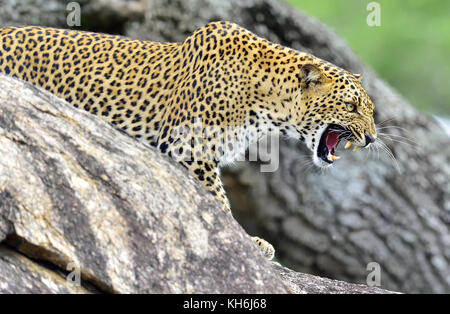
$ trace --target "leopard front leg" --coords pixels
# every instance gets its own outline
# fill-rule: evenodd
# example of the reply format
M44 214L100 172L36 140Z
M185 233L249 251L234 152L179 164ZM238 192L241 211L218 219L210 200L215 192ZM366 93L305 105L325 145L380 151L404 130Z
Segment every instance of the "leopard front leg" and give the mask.
M227 211L232 215L230 204L228 199L219 174L218 168L214 165L210 163L201 162L192 167L189 168L191 173L203 184L206 189L215 195L217 199L223 203ZM251 237L252 241L256 244L262 253L268 260L272 260L274 256L275 252L274 248L270 243L265 240L255 236Z
M214 163L201 161L196 161L190 165L186 165L193 176L201 182L204 187L214 195L224 205L226 210L231 213L230 204L223 186L223 184L220 178L219 172L217 167Z

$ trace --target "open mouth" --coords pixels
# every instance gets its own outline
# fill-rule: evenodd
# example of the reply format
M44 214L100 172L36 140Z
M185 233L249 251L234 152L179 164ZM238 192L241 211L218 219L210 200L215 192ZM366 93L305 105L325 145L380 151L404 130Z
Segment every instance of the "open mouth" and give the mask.
M335 124L330 124L324 131L321 136L317 152L317 156L321 159L327 163L332 164L337 159L341 158L335 155L336 149L342 138L342 134L346 131L344 128L340 126Z

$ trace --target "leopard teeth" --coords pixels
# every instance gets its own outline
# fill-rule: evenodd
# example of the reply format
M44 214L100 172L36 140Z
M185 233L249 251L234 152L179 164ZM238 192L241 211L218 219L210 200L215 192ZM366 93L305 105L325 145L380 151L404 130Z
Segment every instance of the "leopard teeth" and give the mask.
M332 155L331 158L333 161L339 160L341 158L338 156Z
M353 143L350 141L348 141L345 145L345 147L343 148L347 149L351 147Z
M355 146L353 149L353 152L357 151L360 147L359 146Z
M331 161L335 161L340 159L340 157L338 156L332 155L330 152L327 157L328 160Z

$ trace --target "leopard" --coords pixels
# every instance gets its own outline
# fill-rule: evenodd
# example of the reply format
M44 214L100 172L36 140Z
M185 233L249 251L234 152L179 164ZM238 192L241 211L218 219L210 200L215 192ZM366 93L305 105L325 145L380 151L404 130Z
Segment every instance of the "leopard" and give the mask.
M0 72L35 85L65 100L68 104L104 119L131 136L147 143L162 154L174 159L181 165L224 205L225 211L232 212L220 175L220 170L244 154L250 144L275 131L281 136L301 141L312 153L312 161L318 168L328 168L341 157L336 155L338 143L346 141L345 149L354 144L354 150L369 146L378 138L374 118L374 104L362 85L362 75L353 73L313 55L274 43L232 22L216 21L199 28L180 42L166 43L138 40L122 36L75 30L36 26L0 27ZM276 252L270 243L259 237L251 238L270 261Z

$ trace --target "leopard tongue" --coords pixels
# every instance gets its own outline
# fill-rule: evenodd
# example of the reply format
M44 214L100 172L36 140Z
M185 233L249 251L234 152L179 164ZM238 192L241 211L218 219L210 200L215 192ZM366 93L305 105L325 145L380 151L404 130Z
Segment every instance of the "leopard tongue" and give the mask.
M338 143L339 139L339 133L335 132L330 132L327 134L326 141L326 145L328 149L329 152L331 153Z
M339 134L336 132L330 132L327 134L326 141L326 145L328 149L328 154L327 159L331 161L334 161L339 159L341 157L335 156L334 155L334 149L338 143L339 141Z

